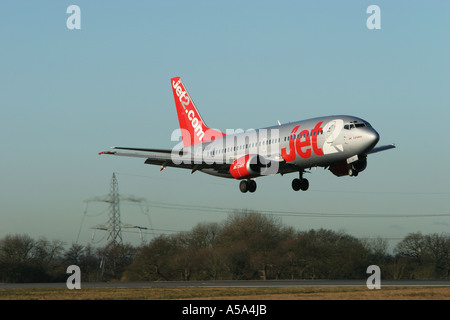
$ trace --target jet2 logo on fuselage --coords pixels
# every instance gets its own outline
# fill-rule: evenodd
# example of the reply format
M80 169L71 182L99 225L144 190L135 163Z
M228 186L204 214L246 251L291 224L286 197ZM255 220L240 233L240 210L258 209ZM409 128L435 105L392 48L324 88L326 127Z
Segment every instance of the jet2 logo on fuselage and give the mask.
M344 150L339 150L332 146L333 141L338 137L343 127L343 122L340 118L329 122L322 128L323 121L317 123L311 131L304 130L297 134L297 132L300 128L300 125L294 127L289 138L289 152L287 152L287 148L281 148L281 157L287 162L291 162L295 160L296 154L305 159L311 158L312 152L318 156L321 156L325 154L333 153ZM317 141L319 134L323 133L324 128L326 132L331 131L328 137L321 148L318 147L318 141Z

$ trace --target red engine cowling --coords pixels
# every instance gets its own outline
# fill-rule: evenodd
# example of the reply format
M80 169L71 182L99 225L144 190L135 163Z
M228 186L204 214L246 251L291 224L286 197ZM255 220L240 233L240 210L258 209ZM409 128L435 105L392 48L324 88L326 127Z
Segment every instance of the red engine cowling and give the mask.
M236 179L244 179L248 178L255 177L262 175L264 170L270 167L270 161L268 161L264 158L256 154L251 155L246 155L234 161L230 166L230 174Z

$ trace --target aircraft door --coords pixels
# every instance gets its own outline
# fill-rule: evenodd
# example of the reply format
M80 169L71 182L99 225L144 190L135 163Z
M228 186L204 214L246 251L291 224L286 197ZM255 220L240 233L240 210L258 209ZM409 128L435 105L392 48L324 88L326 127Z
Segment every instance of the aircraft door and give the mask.
M328 154L332 153L341 152L343 151L343 147L342 142L343 136L340 135L344 126L344 121L341 119L336 119L331 121L326 124L323 130L326 136L326 140L323 146L323 150L324 154Z

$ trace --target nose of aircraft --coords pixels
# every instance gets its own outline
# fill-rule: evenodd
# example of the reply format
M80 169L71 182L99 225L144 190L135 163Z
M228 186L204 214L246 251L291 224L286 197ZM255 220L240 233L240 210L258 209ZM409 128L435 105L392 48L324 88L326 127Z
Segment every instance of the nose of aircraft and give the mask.
M380 136L376 130L372 128L370 128L370 129L366 131L364 138L364 142L368 145L368 149L369 151L374 148L376 144L377 144L380 138Z

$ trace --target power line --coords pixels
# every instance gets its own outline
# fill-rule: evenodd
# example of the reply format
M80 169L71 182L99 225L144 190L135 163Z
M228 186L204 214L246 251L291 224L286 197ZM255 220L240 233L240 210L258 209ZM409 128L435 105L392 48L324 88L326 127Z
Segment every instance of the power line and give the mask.
M413 214L374 214L352 213L337 213L315 212L303 212L279 210L247 209L263 214L270 215L291 216L325 218L413 218L436 217L450 217L450 213ZM151 207L155 208L180 210L187 211L215 212L222 213L229 213L242 210L243 209L222 207L206 206L183 204L170 203L155 201L150 203Z
M422 191L419 192L415 191L379 191L375 190L371 191L351 190L327 190L311 189L307 192L331 193L350 194L374 194L397 195L413 195L411 196L424 195L428 196L431 195L446 196L450 195L450 192L446 192L430 191L426 192ZM154 180L175 181L180 182L180 180L176 179L158 176L153 176L137 174L129 173L119 172L116 174L122 175L142 178L146 178ZM186 183L190 183L187 180ZM223 185L229 185L225 184L220 184ZM213 184L218 184L217 182Z
M242 211L242 208L237 208L177 203L171 203L159 201L154 201L148 202L146 199L133 196L124 196L118 194L118 186L116 186L117 190L116 200L128 201L133 204L138 204L143 214L147 216L149 222L150 228L146 228L129 225L124 225L120 224L120 238L123 227L130 228L136 228L140 231L127 231L125 232L140 233L142 239L142 234L150 234L154 235L181 232L186 232L182 231L163 229L154 229L150 220L149 207L167 210L174 210L183 212L192 211L225 214ZM254 211L266 215L293 217L326 218L350 218L354 219L369 218L375 219L376 218L423 218L450 217L450 213L439 213L417 214L410 213L404 214L391 214L381 213L377 214L373 213L369 214L365 213L341 213L319 212L309 212L282 210L250 209L243 209ZM87 204L94 201L111 202L111 196L96 197L86 200L86 207L83 219L87 216ZM354 191L335 191L317 190L317 192L359 193L374 193L393 194L392 192L386 192L382 191L378 192L362 191L352 192ZM396 194L417 195L421 194L430 195L446 195L450 193L437 193L433 192L429 193L420 192L416 193L406 192L393 192ZM113 179L111 183L111 190L114 191L115 177L113 173ZM121 175L127 175L149 178L153 177L121 173ZM97 229L108 230L112 229L104 226L97 226ZM112 233L108 238L113 240L114 236ZM145 213L142 207L143 203L146 208ZM81 225L77 239L77 243L81 229ZM121 213L117 209L116 215ZM116 229L115 234L119 234ZM93 217L98 215L89 215Z

